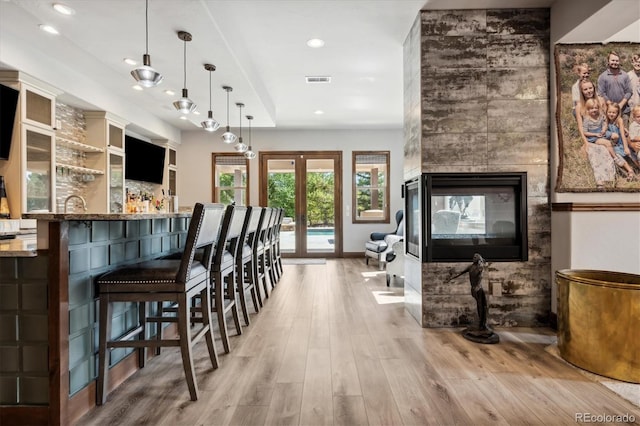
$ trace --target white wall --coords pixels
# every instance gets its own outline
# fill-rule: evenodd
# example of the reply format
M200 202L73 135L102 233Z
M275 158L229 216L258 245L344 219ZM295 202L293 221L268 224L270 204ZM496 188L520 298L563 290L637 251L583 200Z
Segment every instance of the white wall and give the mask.
M557 312L557 289L555 283L555 271L562 269L598 269L640 274L640 211L584 211L552 212L552 231L552 312ZM555 117L556 97L556 79L553 52L556 43L640 42L640 9L636 0L617 0L611 1L583 0L577 9L574 0L556 0L551 9L551 116ZM551 201L557 203L585 203L597 205L604 203L640 203L640 193L552 193ZM555 188L559 154L556 122L553 120L551 130L551 166L552 178L551 187ZM636 31L623 31L628 25L635 26Z
M403 150L403 129L391 130L325 130L319 131L264 129L253 129L252 130L252 147L257 153L267 151L342 151L343 211L343 252L347 253L364 252L364 245L372 231L392 231L396 227L393 218L395 211L403 208L403 201L401 197ZM351 215L352 201L352 154L353 150L389 150L391 155L390 198L390 210L392 218L390 224L353 224ZM211 135L203 131L183 132L182 143L178 149L178 190L180 205L191 205L197 201L212 201L212 162L211 153L216 152L233 152L232 147L222 143L220 139L221 130ZM258 158L250 162L250 203L257 206L259 198Z

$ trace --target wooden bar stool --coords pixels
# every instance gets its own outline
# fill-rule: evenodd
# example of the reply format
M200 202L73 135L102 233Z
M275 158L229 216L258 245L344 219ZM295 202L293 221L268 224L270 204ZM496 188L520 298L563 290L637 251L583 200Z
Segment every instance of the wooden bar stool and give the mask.
M267 280L270 280L269 273L269 263L267 260L268 253L267 248L268 247L270 223L274 214L274 209L269 207L264 208L258 233L258 239L256 243L255 256L257 260L258 274L257 273L258 282L261 283L265 295L265 299L269 297L269 290Z
M274 225L272 241L272 252L273 264L275 271L276 281L279 281L283 273L283 269L282 264L280 246L280 231L284 215L284 208L278 208L278 215L276 221Z
M247 207L230 205L226 208L220 233L211 265L211 273L213 297L214 301L213 307L217 315L219 328L225 353L230 353L230 346L227 327L226 313L231 311L238 336L243 333L239 318L238 307L236 300L237 276L238 272L236 268L236 254L239 244L238 238L241 234L247 212Z
M146 353L145 348L165 346L180 347L183 366L191 400L198 400L198 390L195 374L192 352L192 346L204 336L207 343L210 359L214 369L219 366L212 333L210 290L210 266L224 212L224 204L205 204L197 203L194 208L182 257L178 260L160 259L138 263L113 270L99 277L97 281L100 296L99 309L99 358L97 392L97 406L105 403L108 391L108 377L109 369L108 356L111 348L133 347L139 349L139 367L144 367ZM139 325L122 336L111 336L112 312L113 302L137 302L139 311ZM170 302L177 305L177 316L148 316L146 311L148 302ZM157 335L160 336L163 323L177 323L178 335L177 339L151 338L146 328L149 322L158 324ZM192 302L196 299L200 299L202 308L201 326L194 331L190 326L193 313L191 309ZM203 248L203 254L200 260L194 260L195 251Z
M269 278L272 290L274 289L277 283L277 273L274 258L275 236L275 228L280 211L276 208L271 208L272 212L265 235L264 242L264 255L265 271Z
M255 272L255 266L257 263L253 255L253 250L257 236L257 231L262 211L262 207L248 207L248 211L241 237L242 241L241 245L237 248L236 263L236 268L238 272L237 281L237 289L244 320L247 327L250 323L250 319L248 313L246 298L246 292L249 291L251 296L255 312L259 312L262 302L257 291L257 275Z

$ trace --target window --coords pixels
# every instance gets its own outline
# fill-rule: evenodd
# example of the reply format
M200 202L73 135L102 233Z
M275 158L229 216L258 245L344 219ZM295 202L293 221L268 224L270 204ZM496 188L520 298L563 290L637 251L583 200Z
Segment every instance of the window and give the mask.
M249 195L248 191L249 185L249 160L242 155L219 153L214 153L212 158L214 175L213 192L213 201L227 205L235 202L236 205L249 205Z
M390 151L354 151L352 168L353 172L352 204L353 223L389 223L389 173Z

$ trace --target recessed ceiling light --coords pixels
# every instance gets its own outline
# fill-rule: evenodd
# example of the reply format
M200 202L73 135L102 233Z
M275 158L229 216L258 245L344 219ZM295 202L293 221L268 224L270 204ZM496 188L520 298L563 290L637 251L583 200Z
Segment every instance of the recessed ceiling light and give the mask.
M143 87L137 84L136 84L132 86L133 89L138 91L142 91L143 89Z
M168 89L164 91L164 93L170 96L171 96L175 95L175 92L171 90L168 90Z
M324 40L315 38L307 41L306 45L312 48L319 48L324 46L325 44Z
M53 6L54 10L61 14L70 16L75 14L75 10L68 6L60 3L54 3Z
M200 115L200 112L198 110L194 110L192 113L195 115Z
M123 61L127 64L133 66L137 65L137 61L133 60L135 59L128 58L124 58Z
M42 25L39 25L39 28L44 31L51 34L57 35L60 33L55 28L49 25L44 24L40 24Z
M306 83L314 84L317 83L331 83L331 76L305 76L305 79Z
M183 120L187 120L188 119L187 116L183 115L183 116L178 117Z
M315 113L313 114L320 115L324 114L324 111L320 110L317 110L313 112Z

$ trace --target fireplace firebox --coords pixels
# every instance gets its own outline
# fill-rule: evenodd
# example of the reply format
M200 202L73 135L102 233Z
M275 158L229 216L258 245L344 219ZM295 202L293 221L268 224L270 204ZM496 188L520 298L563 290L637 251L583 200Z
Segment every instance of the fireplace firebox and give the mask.
M511 173L427 173L405 184L405 207L406 217L405 246L407 254L426 262L469 262L477 251L488 261L526 261L528 257L527 236L527 185L525 172Z

